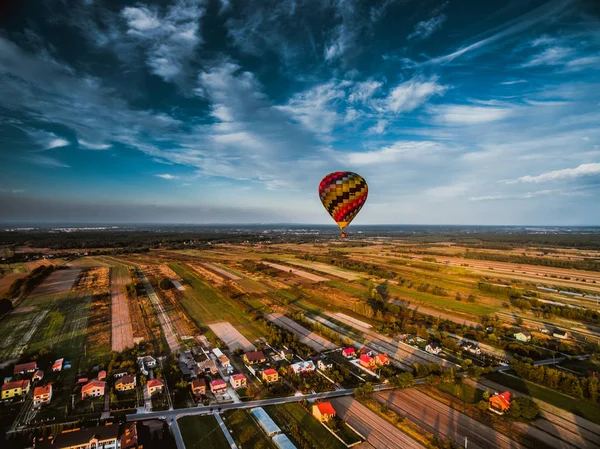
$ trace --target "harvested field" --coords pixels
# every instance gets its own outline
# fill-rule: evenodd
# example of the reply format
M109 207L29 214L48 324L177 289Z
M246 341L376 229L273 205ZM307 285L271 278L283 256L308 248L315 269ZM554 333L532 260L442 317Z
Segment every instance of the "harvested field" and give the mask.
M226 270L215 265L210 263L202 263L201 265L231 280L238 281L236 280L241 280L242 278Z
M90 313L88 321L88 325L86 339L87 352L99 356L109 355L111 348L111 295L107 293L104 294L98 294L93 296L90 306Z
M332 275L347 280L352 281L362 278L359 274L346 270L325 264L317 262L306 261L298 259L286 259L285 262L289 264L311 269L320 272Z
M282 265L269 262L262 262L263 264L282 271L287 273L291 273L297 276L299 276L314 282L320 282L329 281L329 279L301 270Z
M201 266L192 264L186 264L186 266L190 268L195 272L201 277L210 281L217 286L220 286L224 284L224 278L221 276L216 274L209 270L208 270Z
M365 448L384 449L424 449L423 446L402 432L397 428L383 419L351 397L332 398L331 402L339 417L348 423L363 435L367 437L367 441L360 446Z
M39 286L35 288L31 294L32 296L53 295L70 291L78 276L81 270L76 268L70 268L68 269L55 269Z
M8 290L11 285L18 279L25 277L29 273L13 273L3 276L5 277L0 278L0 296L7 290Z
M184 282L179 275L173 271L170 267L165 264L154 264L152 265L141 265L141 267L146 274L156 277L157 279L162 278L173 280L174 279L180 283Z
M320 352L327 350L337 349L336 345L323 338L311 331L298 324L289 318L279 313L274 313L266 316L267 319L278 326L295 334L299 339L303 343L315 350Z
M349 316L342 313L335 313L334 315L338 317L342 322L347 321L348 321L364 328L371 328L372 326L368 324Z
M95 294L103 293L108 291L110 280L110 268L106 267L97 268L83 269L79 275L73 286L73 291L86 291Z
M231 351L235 351L237 349L241 349L245 352L250 351L255 351L256 347L228 322L222 322L218 323L208 324L212 331L216 334L218 338L225 342L225 343Z
M132 325L130 320L129 311L125 290L125 285L131 280L126 269L119 267L112 270L111 283L111 308L112 316L111 343L113 351L120 352L129 347L133 347L134 342Z

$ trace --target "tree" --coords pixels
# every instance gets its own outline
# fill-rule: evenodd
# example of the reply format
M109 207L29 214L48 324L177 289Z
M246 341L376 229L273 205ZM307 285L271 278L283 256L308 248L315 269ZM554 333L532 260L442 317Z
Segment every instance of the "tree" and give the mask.
M488 401L486 400L482 400L477 403L477 408L482 411L484 411L488 409Z
M173 288L173 284L170 279L165 278L161 278L158 283L160 288L164 290L167 290Z
M392 377L390 381L392 385L401 388L408 388L414 386L414 377L410 372L405 372L393 377Z
M374 389L372 384L373 383L367 382L365 384L355 389L355 395L360 398L369 398L373 395Z
M482 395L483 400L488 401L490 397L490 393L487 389Z

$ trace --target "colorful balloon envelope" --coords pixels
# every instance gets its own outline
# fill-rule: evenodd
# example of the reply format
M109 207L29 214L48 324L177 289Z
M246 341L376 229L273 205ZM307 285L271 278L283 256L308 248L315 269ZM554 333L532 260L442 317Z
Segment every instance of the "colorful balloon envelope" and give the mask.
M325 208L340 228L342 232L342 239L346 236L344 230L356 216L363 206L368 196L368 186L365 180L358 174L351 172L334 172L324 177L320 183L319 188L319 196Z

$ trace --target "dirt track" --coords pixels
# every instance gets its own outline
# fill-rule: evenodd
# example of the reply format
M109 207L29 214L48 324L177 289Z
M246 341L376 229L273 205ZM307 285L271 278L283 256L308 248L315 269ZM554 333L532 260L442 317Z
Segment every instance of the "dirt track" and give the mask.
M423 446L377 415L351 397L342 397L331 400L331 402L339 417L346 421L363 435L367 437L367 441L359 446L361 448L390 449L423 449Z
M128 277L118 276L117 271L113 269L111 273L111 299L112 321L112 334L111 339L113 351L120 352L134 345L133 333L126 296L124 291L125 285L128 281Z
M468 447L474 449L498 448L503 449L520 449L524 447L503 434L463 414L415 389L408 389L400 391L392 391L375 394L375 399L386 404L389 409L409 419L435 436L443 440L450 438L462 445L466 436L468 440Z

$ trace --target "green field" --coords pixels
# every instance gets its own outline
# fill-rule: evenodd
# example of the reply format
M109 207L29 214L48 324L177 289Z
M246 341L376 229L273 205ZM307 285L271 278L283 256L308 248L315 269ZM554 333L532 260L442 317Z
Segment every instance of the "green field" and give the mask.
M275 447L253 419L251 417L248 411L244 409L240 409L224 413L223 418L234 440L239 447L258 449L274 449Z
M362 288L361 284L356 283L352 283L340 281L328 281L327 284L329 286L350 294L356 297L360 298L364 297L367 293L367 288Z
M294 422L297 424L298 428L304 430L304 434L316 449L345 449L345 445L343 444L323 426L323 425L298 403L287 404L265 407L267 412L282 430L286 429ZM293 436L286 432L291 440Z
M600 407L584 400L579 400L530 382L500 373L491 373L485 376L485 377L493 381L513 389L529 395L535 399L543 401L591 421L600 425Z
M183 298L181 304L190 317L197 325L201 326L220 321L228 321L235 327L246 337L252 341L261 336L260 330L256 329L244 309L232 299L228 298L212 286L206 281L181 264L177 263L169 264L172 269L188 283L190 287L185 290L182 294Z
M450 383L441 383L436 386L439 390L447 393L461 400L466 403L474 404L482 400L483 391L466 384Z
M179 419L178 422L185 445L185 449L230 449L230 445L227 441L214 416L186 416Z

